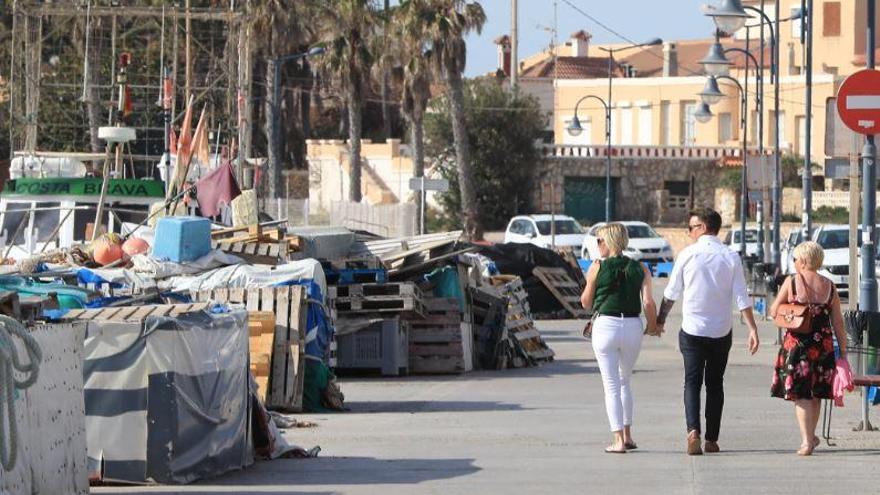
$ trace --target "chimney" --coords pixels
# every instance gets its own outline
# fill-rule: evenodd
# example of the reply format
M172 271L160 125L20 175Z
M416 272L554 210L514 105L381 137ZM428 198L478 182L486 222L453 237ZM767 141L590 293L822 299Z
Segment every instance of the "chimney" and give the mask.
M663 77L678 77L678 57L675 43L663 43Z
M497 70L502 72L505 76L510 77L511 73L511 46L510 37L506 35L496 38L495 43L497 46Z
M587 57L589 52L589 43L591 38L590 34L583 30L576 32L571 35L569 44L571 48L570 56L575 57Z

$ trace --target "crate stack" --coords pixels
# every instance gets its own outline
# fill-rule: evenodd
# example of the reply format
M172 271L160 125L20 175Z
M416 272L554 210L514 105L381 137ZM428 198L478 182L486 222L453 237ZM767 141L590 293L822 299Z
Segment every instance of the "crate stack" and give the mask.
M520 278L515 276L497 276L491 278L491 282L500 295L507 298L507 306L505 322L505 328L512 353L508 363L513 367L523 367L553 360L554 353L544 341L534 323L529 306L527 294Z
M422 291L412 282L393 283L344 283L328 287L328 300L332 302L336 315L337 340L336 365L340 370L370 370L379 371L384 375L396 375L409 372L408 353L408 318L423 318L426 314ZM347 275L344 271L336 282L346 282L354 279L354 275ZM357 269L360 277L366 275L361 269Z
M462 310L459 300L455 298L430 297L425 299L425 316L408 318L409 334L409 369L411 373L436 374L459 374L473 370L473 336L470 323L462 321Z
M275 313L270 311L248 311L248 318L250 353L250 369L258 386L257 393L263 403L266 401L271 371L271 361L275 332Z

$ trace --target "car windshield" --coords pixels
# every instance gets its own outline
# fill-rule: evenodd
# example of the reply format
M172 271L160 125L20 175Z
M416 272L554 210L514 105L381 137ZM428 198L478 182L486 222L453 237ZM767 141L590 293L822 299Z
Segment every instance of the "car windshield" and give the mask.
M573 220L555 220L555 235L578 234L583 234L584 232L580 224ZM536 221L537 227L541 235L551 235L551 221Z
M757 242L757 231L753 230L746 230L746 243L753 243ZM737 243L741 243L741 231L737 229L734 233L734 240L733 242Z
M650 226L644 225L628 225L626 226L628 237L631 238L658 238L661 236L655 232Z
M849 247L849 232L846 230L825 230L820 232L818 236L817 241L823 249L844 249Z

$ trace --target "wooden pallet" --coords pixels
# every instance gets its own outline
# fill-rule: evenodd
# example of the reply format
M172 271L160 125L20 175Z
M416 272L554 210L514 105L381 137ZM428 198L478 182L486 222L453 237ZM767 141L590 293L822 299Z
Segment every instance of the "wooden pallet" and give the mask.
M300 286L291 286L261 289L245 289L241 288L195 291L190 294L194 300L244 304L248 311L259 311L274 312L275 322L270 374L266 404L268 408L299 413L302 409L302 397L304 384L305 360L304 356L307 308L308 301L305 288Z
M580 302L580 298L583 288L580 284L571 279L567 271L562 268L536 267L533 271L534 274L569 313L575 318L588 318L588 312L582 308Z
M257 392L261 401L265 403L267 395L271 373L271 361L275 332L275 314L270 311L248 311L250 369L258 386Z
M220 250L227 253L241 258L250 263L259 264L276 264L281 261L287 261L289 253L288 243L283 242L255 242L251 243L239 242L228 242L222 239L212 241L212 248Z
M426 310L424 318L408 318L409 330L409 368L411 373L428 373L433 374L460 373L471 371L473 359L473 338L470 325L461 321L461 312L458 300L454 298L426 298L425 303Z
M412 314L420 316L425 315L425 308L421 291L412 283L390 283L386 284L358 284L328 288L328 300L333 301L333 308L340 313L391 313Z
M79 309L68 311L64 316L65 320L107 321L116 322L141 322L149 316L176 316L188 313L202 311L209 307L209 303L197 303L195 304L161 305L129 306L92 309Z
M336 287L335 298L387 296L417 296L421 299L421 292L415 284L411 283L364 283Z

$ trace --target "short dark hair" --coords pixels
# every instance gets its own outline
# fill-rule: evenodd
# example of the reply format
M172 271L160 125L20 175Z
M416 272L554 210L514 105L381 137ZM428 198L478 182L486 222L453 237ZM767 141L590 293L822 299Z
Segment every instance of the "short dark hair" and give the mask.
M704 207L693 208L689 213L689 218L696 217L706 226L707 233L714 235L717 235L720 231L722 223L722 219L719 213L712 208Z

